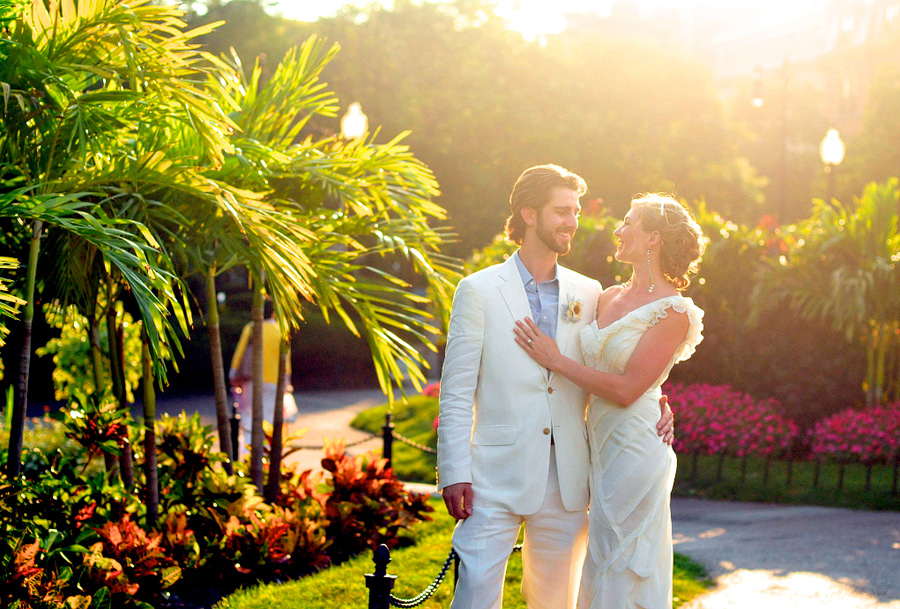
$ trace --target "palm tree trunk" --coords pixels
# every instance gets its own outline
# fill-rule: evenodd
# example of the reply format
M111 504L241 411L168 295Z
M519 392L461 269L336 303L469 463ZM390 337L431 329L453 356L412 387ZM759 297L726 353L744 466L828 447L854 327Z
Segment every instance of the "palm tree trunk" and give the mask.
M155 432L156 398L155 394L153 368L150 352L149 341L145 332L142 349L143 387L143 412L144 434L145 469L147 492L147 527L154 527L158 518L159 498L157 458Z
M215 284L216 266L210 266L207 270L207 326L209 335L211 360L214 382L214 392L216 405L217 425L220 448L228 457L223 466L225 470L230 476L233 472L233 465L234 451L232 445L228 417L228 398L222 353L220 323Z
M128 407L125 384L123 350L123 336L117 322L115 305L110 295L110 302L107 306L106 314L107 334L112 385L118 408L123 409ZM134 486L133 457L128 431L122 439L122 454L120 458L120 471L123 484L129 489Z
M36 269L43 223L41 220L34 220L33 231L29 252L28 270L25 297L26 302L23 323L23 337L19 363L19 377L17 387L17 393L13 409L10 428L7 463L7 471L10 478L18 476L21 466L21 458L24 424L27 407L27 399L29 383L32 326L34 314L34 298L36 279Z
M280 345L278 372L278 380L275 399L273 419L273 433L270 451L270 457L269 472L265 496L268 501L274 501L280 491L280 487L283 441L284 411L284 399L287 383L287 364L289 349L289 339L283 339Z
M264 300L264 271L260 270L256 275L257 283L253 294L252 309L253 326L252 331L252 411L250 472L252 482L257 488L261 495L264 489L263 458L263 431L262 424L264 412L263 407L263 334Z

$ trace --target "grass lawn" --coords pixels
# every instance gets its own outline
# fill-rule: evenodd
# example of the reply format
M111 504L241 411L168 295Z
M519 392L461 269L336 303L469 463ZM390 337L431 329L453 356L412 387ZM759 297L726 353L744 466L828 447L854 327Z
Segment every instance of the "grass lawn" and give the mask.
M433 422L438 415L438 400L435 398L418 395L409 397L406 404L399 403L395 404L392 412L395 431L416 442L434 448L437 441L437 433L433 426ZM392 466L401 480L435 484L435 474L436 456L424 452L395 439L392 446ZM352 427L374 433L380 433L385 420L385 414L389 411L386 404L367 409L356 416L351 423Z
M873 466L869 491L865 490L866 467L858 463L845 466L843 487L838 489L839 465L832 463L823 463L820 470L818 488L813 488L814 462L794 462L791 485L787 485L787 462L773 460L770 464L768 481L764 477L765 463L761 458L748 458L745 477L741 475L742 459L727 457L723 463L721 479L717 481L718 456L699 457L697 475L693 476L693 458L689 455L679 455L674 494L678 496L692 496L709 498L791 504L820 505L879 510L900 510L900 495L893 495L893 467L886 465ZM433 422L438 413L438 399L415 395L405 404L396 404L393 411L395 430L416 442L432 447L437 444ZM393 467L401 479L418 482L434 483L435 457L395 440L393 447ZM354 427L373 432L381 430L388 407L382 404L362 412L350 423Z
M283 584L264 585L236 593L217 604L218 609L269 609L274 606L283 609L364 609L368 602L368 591L365 586L364 575L374 570L370 551L336 567L327 569L315 575ZM447 557L454 523L439 499L432 499L434 521L418 525L413 532L415 545L393 551L388 573L398 576L392 594L401 598L410 598L420 593L436 576ZM675 608L704 592L708 584L703 567L676 553L674 580ZM526 609L520 591L522 571L521 554L515 553L510 557L504 594L504 608L509 609ZM426 609L448 608L452 595L453 578L452 567L434 596L420 606Z

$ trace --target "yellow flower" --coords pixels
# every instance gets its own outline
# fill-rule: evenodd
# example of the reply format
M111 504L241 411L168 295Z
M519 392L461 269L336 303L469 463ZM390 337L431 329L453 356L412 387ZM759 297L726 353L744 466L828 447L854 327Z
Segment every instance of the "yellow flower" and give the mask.
M571 295L567 295L567 306L564 318L566 322L576 322L581 321L583 304L581 300L575 298Z

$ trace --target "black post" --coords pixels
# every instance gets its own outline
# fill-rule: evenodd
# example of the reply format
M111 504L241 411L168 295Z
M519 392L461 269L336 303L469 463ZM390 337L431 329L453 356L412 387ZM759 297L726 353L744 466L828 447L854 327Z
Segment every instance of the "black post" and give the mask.
M792 483L793 469L793 453L792 446L789 446L787 450L787 464L786 483L786 487L789 489Z
M238 462L240 451L240 445L239 441L241 416L238 409L238 405L236 400L232 400L232 416L230 419L230 425L232 449L233 449L232 462Z
M393 432L394 426L392 422L392 415L389 411L385 416L385 422L382 429L383 433L383 457L387 460L389 468L391 466L392 454Z
M387 574L386 569L389 562L391 561L389 549L385 544L381 544L373 553L373 561L375 564L375 574L365 574L366 586L369 590L369 598L368 609L390 609L390 592L394 585L397 576Z
M894 466L892 488L891 494L894 496L898 495L898 481L900 470L900 452L894 457Z

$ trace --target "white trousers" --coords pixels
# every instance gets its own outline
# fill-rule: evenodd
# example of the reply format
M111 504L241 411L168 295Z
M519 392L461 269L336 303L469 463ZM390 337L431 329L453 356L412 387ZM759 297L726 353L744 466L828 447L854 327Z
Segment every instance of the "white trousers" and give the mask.
M559 489L555 450L552 446L546 494L541 508L533 515L518 515L506 509L481 503L478 496L474 496L472 516L458 522L453 535L452 544L460 558L459 578L450 609L500 609L507 562L517 538L520 527L524 525L522 593L529 609L574 609L586 550L587 530L587 511L569 512L563 506Z

